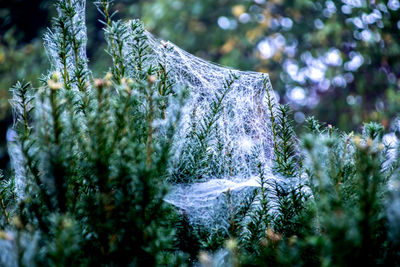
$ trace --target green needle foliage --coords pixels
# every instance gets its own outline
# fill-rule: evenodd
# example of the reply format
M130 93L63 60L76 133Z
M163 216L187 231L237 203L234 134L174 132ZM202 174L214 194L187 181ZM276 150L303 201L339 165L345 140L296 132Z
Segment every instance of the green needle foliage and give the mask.
M366 123L363 127L362 135L346 134L329 125L325 127L313 117L307 119L306 124L308 131L301 139L300 146L296 143L292 133L292 123L289 117L289 109L283 105L269 109L273 113L270 117L275 133L275 172L283 178L274 182L267 182L266 190L261 165L260 176L261 188L248 197L236 213L234 222L240 226L235 228L235 233L225 237L231 239L225 246L229 253L231 266L343 266L361 264L365 266L387 265L392 266L399 264L399 235L397 230L399 217L393 209L398 209L398 202L392 202L399 197L398 179L398 153L393 158L393 151L398 151L398 148L383 145L382 140L384 129L382 125L375 123ZM300 179L300 183L294 183L296 177Z
M179 156L173 156L176 128L179 122L186 90L176 85L170 78L172 74L164 62L150 63L151 53L142 24L136 20L126 23L113 20L110 1L97 1L96 5L102 14L107 50L113 62L104 78L93 78L85 56L85 28L81 11L83 0L57 0L58 16L51 31L44 37L53 69L40 78L41 87L37 88L26 82L19 82L11 89L14 112L14 141L9 143L15 172L5 177L0 173L0 263L9 266L180 266L201 264L205 266L373 266L377 265L396 266L400 264L400 182L399 145L383 145L385 130L381 123L365 123L361 134L342 132L330 125L326 126L312 117L306 120L306 133L299 138L295 137L290 107L275 104L267 90L267 114L272 131L274 156L271 167L257 161L258 149L253 150L252 164L258 169L259 187L246 189L238 206L236 193L229 190L222 196L227 220L224 227L210 229L192 224L184 211L175 209L163 200L168 191L168 182L186 184L200 181L206 176L221 177L235 175L235 167L230 157L235 147L224 146L218 119L224 116L224 101L237 77L231 76L226 80L223 90L215 94L208 111L200 116L193 106L188 135ZM275 177L270 178L270 167ZM129 39L132 32L136 38Z
M296 153L296 145L295 134L293 128L293 121L290 119L291 111L288 105L278 105L277 110L278 113L276 117L277 119L276 123L278 131L277 132L277 148L275 151L276 159L277 167L276 165L277 172L287 177L293 177L298 175L298 170L300 162Z
M17 253L14 260L19 266L66 266L83 265L94 266L159 265L169 263L179 264L178 253L174 252L175 231L172 227L176 215L163 199L167 191L163 178L168 175L171 147L176 125L180 116L179 112L163 118L167 101L182 106L183 91L173 87L175 97L169 97L163 88L164 105L158 104L159 89L168 84L165 69L159 66L137 67L137 72L129 77L125 75L121 49L126 33L121 27L122 22L110 22L108 16L105 30L109 43L108 52L113 58L113 64L108 75L101 79L92 78L81 52L85 44L77 37L82 27L76 20L76 7L83 1L57 1L59 17L55 19L53 30L45 37L48 48L56 52L53 64L61 69L41 78L41 88L32 88L29 83L17 83L12 90L13 96L12 103L15 113L15 129L17 136L14 147L20 154L20 166L15 171L15 177L19 179L16 187L14 178L2 179L0 201L2 214L0 222L3 229L13 230ZM162 135L153 124L157 119L166 119L166 125ZM143 61L146 52L140 44L132 44L132 51L140 51Z

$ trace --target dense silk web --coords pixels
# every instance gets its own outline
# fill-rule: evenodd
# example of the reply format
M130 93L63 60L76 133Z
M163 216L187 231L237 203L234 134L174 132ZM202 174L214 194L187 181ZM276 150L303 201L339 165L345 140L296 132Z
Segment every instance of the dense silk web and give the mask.
M223 101L223 110L216 123L218 129L216 135L210 136L207 148L211 155L218 153L216 148L217 144L222 147L222 153L229 151L230 168L227 164L218 168L223 169L218 176L205 172L201 179L187 183L173 183L170 193L166 196L165 200L179 208L189 219L192 223L206 225L210 227L223 224L224 219L227 215L226 209L226 192L231 192L234 206L241 202L249 192L260 186L259 181L260 170L256 167L261 164L264 177L271 182L277 179L271 172L271 168L273 156L273 139L266 99L268 90L272 103L276 103L268 74L237 70L221 66L204 60L190 54L172 43L159 40L148 32L144 31L147 41L152 52L151 64L157 62L164 65L168 71L170 79L177 85L184 85L189 88L190 94L183 109L183 117L178 132L178 139L174 148L176 161L180 160L181 152L190 141L187 137L193 120L200 120L206 116L216 95L221 94L226 90L223 84L233 76L237 77ZM136 33L131 32L132 42ZM215 165L221 164L217 161Z

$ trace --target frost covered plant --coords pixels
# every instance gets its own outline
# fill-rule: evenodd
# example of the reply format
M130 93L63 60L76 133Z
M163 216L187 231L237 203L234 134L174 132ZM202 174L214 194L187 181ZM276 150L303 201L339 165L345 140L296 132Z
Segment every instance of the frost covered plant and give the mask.
M42 85L38 88L32 88L29 83L19 82L12 88L16 138L10 147L15 172L14 177L3 180L0 189L1 218L1 240L6 238L10 241L0 243L2 254L6 253L0 265L13 266L129 265L150 266L169 263L179 264L178 253L173 252L175 236L172 226L175 216L170 206L162 200L167 191L163 180L168 175L171 147L176 127L180 117L179 107L184 99L184 91L177 87L168 89L175 91L173 96L160 89L169 82L165 75L165 68L145 61L149 51L141 44L146 36L137 33L138 42L125 40L127 28L118 22L112 22L107 1L100 2L99 8L105 16L105 31L109 46L107 50L113 59L113 65L104 78L93 78L88 68L85 50L86 30L84 23L85 2L80 0L61 0L56 2L59 16L54 20L54 26L45 37L45 44L52 66L50 72L41 78ZM121 48L129 49L138 61L131 60L130 66L124 66L129 59L122 60ZM165 111L169 104L179 108L170 109L166 118ZM136 31L141 25L137 22L130 25ZM163 124L155 124L160 119ZM129 74L123 70L131 70Z

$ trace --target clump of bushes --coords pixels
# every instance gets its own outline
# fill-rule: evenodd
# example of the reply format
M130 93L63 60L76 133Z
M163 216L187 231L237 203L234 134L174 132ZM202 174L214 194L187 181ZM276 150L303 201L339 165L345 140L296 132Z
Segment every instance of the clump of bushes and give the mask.
M234 266L295 266L392 265L400 265L399 206L399 147L385 145L382 140L384 129L379 123L364 123L362 134L346 133L311 118L307 120L307 132L298 140L294 134L290 108L268 101L269 117L273 132L274 150L273 171L283 182L272 182L265 178L266 166L255 162L259 171L260 187L249 193L243 203L233 208L229 190L226 194L228 218L228 229L206 229L190 224L184 214L162 201L168 190L168 181L190 182L191 178L200 176L209 159L201 149L187 153L187 162L204 164L188 169L186 164L180 173L171 170L174 139L186 90L173 83L165 66L149 61L149 49L142 25L137 20L127 24L112 20L109 1L96 1L104 20L105 35L113 64L104 78L93 78L85 56L84 21L79 18L85 3L81 0L58 0L59 17L54 20L54 29L45 37L53 68L40 78L41 86L35 89L27 82L17 83L12 89L16 137L11 145L14 173L9 177L1 177L0 192L0 263L11 266L59 266L82 265L132 266L185 265L199 262L205 266L223 265ZM131 33L135 33L134 41L129 42L130 52L128 60L123 50Z

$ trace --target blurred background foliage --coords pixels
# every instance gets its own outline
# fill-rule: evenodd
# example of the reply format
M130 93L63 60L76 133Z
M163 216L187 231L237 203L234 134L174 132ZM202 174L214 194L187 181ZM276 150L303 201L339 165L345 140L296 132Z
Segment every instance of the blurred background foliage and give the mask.
M343 130L358 129L363 121L379 121L389 130L391 118L398 114L400 107L400 0L379 1L375 0L268 0L116 0L114 7L118 11L117 18L141 18L148 30L157 36L173 42L187 51L205 59L235 68L265 72L269 73L276 93L282 103L289 103L295 111L294 118L299 127L307 115L314 115L320 120L335 125ZM52 0L8 0L0 2L0 121L1 127L0 168L4 168L8 161L6 154L5 138L7 127L12 123L8 100L8 88L18 80L24 78L36 84L37 78L49 65L43 51L41 37L45 28L50 26L54 10ZM104 75L107 57L98 57L105 47L102 26L95 18L99 16L93 4L88 0L88 58L100 58L105 61L89 62L96 75Z

